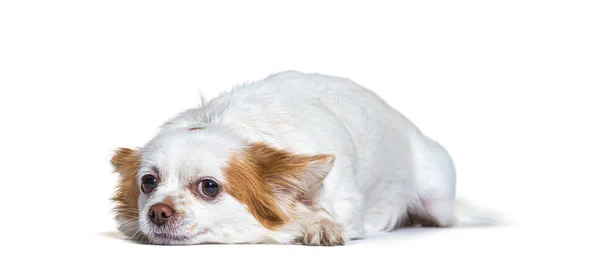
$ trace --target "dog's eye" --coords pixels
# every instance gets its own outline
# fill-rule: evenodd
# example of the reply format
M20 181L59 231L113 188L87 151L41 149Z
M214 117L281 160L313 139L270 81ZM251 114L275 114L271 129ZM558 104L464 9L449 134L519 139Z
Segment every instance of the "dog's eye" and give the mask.
M141 180L141 187L143 192L147 194L153 191L156 187L158 182L156 177L154 175L148 174L146 175L144 175Z
M206 197L212 198L216 196L220 191L220 187L219 187L218 183L213 180L209 179L204 179L199 182L197 189L198 193Z

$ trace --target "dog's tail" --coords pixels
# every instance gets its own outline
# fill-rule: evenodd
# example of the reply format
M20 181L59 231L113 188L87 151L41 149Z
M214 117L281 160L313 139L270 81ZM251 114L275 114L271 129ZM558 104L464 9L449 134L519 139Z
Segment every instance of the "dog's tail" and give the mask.
M485 209L479 206L476 206L470 203L463 199L457 198L455 202L454 208L455 226L491 226L500 224L505 222L505 221L500 214L496 212L489 209Z

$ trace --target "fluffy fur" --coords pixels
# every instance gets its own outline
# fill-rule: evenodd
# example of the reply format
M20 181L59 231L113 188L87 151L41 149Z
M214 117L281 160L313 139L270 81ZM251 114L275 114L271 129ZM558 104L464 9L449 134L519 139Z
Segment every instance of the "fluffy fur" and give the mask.
M441 145L425 136L413 123L369 90L346 78L289 71L269 76L262 80L235 88L199 107L184 111L164 124L157 135L139 150L118 149L111 161L120 178L114 198L116 217L120 230L133 238L145 240L157 244L242 243L264 243L322 245L341 245L350 240L364 238L365 233L387 231L406 225L451 226L454 222L455 169L449 154ZM149 220L148 211L156 203L166 203L176 212L167 225L157 226ZM200 198L195 190L196 181L208 177L218 182L222 191L216 198ZM147 174L158 176L158 187L147 195L140 190L140 179Z

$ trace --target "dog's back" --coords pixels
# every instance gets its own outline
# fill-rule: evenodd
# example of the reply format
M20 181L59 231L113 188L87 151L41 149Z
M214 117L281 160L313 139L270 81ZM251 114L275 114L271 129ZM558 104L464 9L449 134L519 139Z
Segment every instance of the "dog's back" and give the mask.
M212 100L201 108L189 110L168 122L167 127L196 123L224 125L250 142L261 142L297 153L314 154L332 154L336 156L335 165L325 180L320 200L321 206L347 226L350 238L361 238L365 231L387 231L401 224L417 222L445 226L451 224L454 198L454 167L449 155L442 146L423 135L415 125L371 91L348 79L331 76L288 71L272 75L260 81L240 86Z

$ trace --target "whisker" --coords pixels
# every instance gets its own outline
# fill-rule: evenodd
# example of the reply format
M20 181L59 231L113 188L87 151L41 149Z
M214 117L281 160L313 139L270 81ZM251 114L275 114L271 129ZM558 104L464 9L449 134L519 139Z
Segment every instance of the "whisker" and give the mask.
M133 225L138 224L138 221L127 221L129 222L125 222L121 224L120 223L120 228L127 228L132 226Z
M124 233L128 233L134 230L139 230L139 227L137 226L130 226L130 227L120 230Z
M121 208L117 209L113 209L112 212L118 214L120 214L133 213L137 215L139 213L139 209L127 208Z
M141 233L141 230L137 230L139 231L136 231L132 237L133 242L134 241L138 241L139 234Z
M114 208L114 210L139 210L138 208L126 207L117 207L119 208Z
M143 232L142 233L142 228L147 228L147 224L143 223L140 223L140 226L138 231L132 236L133 240L138 242L145 243L146 243L145 236Z

